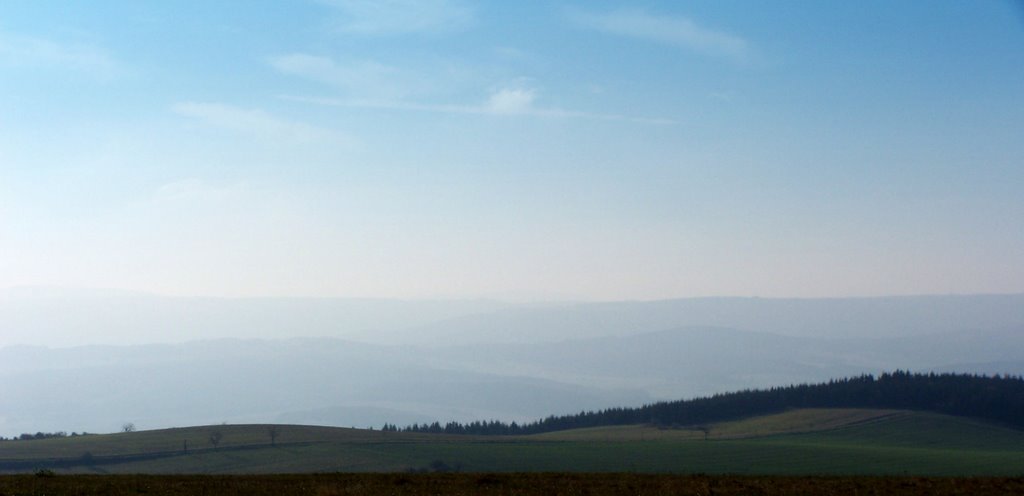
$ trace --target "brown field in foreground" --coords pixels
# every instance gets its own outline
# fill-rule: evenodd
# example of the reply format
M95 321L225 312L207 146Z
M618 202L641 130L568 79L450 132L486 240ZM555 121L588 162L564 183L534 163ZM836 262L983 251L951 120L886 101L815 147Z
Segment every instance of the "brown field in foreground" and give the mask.
M330 474L235 476L57 475L41 473L36 475L0 476L0 496L27 495L241 495L393 495L647 495L777 495L822 494L849 495L989 495L1024 494L1024 478L840 477L801 477L610 474L531 473L527 474Z

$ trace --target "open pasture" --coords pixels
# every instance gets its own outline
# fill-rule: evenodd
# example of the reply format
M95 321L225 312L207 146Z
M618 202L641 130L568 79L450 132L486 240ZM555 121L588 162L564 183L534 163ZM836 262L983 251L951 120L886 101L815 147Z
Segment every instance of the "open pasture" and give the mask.
M531 436L468 436L422 434L301 426L279 426L272 445L267 425L213 426L47 440L0 443L0 468L9 473L49 469L56 473L115 474L251 474L444 471L481 473L558 472L597 473L601 472L777 475L1024 476L1024 431L964 418L917 412L865 410L795 410L787 413L708 425L708 438L696 428L660 429L648 426L621 426L567 431ZM215 448L206 437L217 431L223 437ZM186 452L183 439L191 446Z

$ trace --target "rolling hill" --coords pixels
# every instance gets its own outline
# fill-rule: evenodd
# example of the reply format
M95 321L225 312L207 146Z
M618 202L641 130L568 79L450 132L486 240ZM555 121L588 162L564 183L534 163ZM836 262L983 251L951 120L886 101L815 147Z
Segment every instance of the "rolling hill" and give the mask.
M849 409L794 410L774 415L711 424L707 441L702 431L689 428L659 430L648 426L617 426L566 431L530 436L470 436L282 425L275 445L271 446L267 425L222 425L43 440L0 443L0 469L7 472L28 471L48 467L59 472L100 473L270 473L395 471L445 469L479 472L539 471L806 474L1021 475L1024 471L1024 432L982 421L921 412ZM208 440L211 432L220 432L224 438L216 449Z
M275 424L215 425L102 435L57 435L49 438L0 441L0 471L21 472L42 468L72 472L101 473L226 473L355 472L424 470L511 471L609 471L804 474L1022 475L1024 468L1023 378L896 372L761 390L746 390L693 399L654 403L635 408L621 407L546 418L528 424L489 422L416 424L402 428L387 424L382 430Z

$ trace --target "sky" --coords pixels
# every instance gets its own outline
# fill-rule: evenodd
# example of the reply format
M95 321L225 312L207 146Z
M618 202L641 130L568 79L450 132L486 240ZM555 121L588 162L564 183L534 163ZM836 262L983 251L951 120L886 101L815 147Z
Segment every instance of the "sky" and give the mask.
M356 0L207 2L11 0L0 3L0 288L27 286L124 289L183 296L289 296L429 298L652 299L717 295L791 297L1024 292L1024 12L1019 3L992 1L593 2L589 1Z

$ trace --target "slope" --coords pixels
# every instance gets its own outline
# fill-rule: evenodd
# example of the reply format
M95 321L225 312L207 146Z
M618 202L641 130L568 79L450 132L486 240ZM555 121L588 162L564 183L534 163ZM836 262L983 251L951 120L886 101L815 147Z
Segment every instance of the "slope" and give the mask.
M557 440L548 435L485 437L417 434L283 425L277 446L270 446L266 425L204 427L44 441L0 443L0 466L11 470L14 457L33 457L34 464L22 465L20 472L49 465L45 459L89 449L98 454L141 454L147 450L165 450L186 438L200 445L211 430L221 430L225 438L218 449L193 450L186 454L152 451L158 456L117 459L102 463L97 459L64 466L49 464L58 471L94 473L263 473L401 471L413 469L447 468L478 472L552 471L624 471L694 473L801 474L1021 475L1024 471L1024 432L980 421L927 413L909 412L811 410L712 425L712 431L724 435L701 438L603 439L593 431L574 439ZM765 427L799 430L816 429L812 432L786 432L757 437L731 438L725 435L755 434Z

